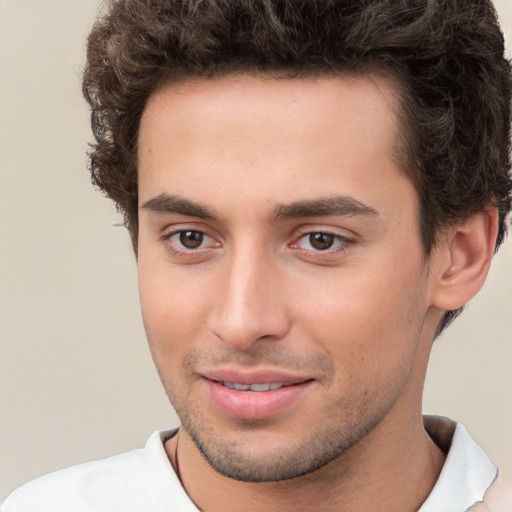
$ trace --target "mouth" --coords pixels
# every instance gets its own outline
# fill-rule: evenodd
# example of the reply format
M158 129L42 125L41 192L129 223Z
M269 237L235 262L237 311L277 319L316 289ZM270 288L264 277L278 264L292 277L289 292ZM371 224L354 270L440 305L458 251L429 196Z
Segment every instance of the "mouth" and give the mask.
M292 410L297 407L308 392L312 387L314 380L310 379L286 377L282 375L278 376L252 375L231 375L226 378L214 378L211 374L202 378L210 402L216 409L224 415L234 418L255 420L272 417Z
M220 384L230 389L241 391L246 391L263 392L280 389L284 387L288 387L296 384L284 383L263 383L245 384L233 382L225 381L220 382L216 381Z

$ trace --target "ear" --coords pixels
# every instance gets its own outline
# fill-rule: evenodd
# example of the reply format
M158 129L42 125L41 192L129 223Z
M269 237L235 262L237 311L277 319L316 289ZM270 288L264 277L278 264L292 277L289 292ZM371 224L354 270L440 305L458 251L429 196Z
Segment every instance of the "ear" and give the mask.
M437 250L433 272L432 305L443 310L453 310L462 306L475 296L482 286L486 278L494 252L498 228L498 212L493 206L473 214L465 221L447 230Z

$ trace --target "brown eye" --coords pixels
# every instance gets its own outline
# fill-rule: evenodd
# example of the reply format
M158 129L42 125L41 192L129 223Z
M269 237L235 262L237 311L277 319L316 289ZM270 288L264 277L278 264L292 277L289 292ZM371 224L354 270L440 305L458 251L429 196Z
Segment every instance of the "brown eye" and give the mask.
M201 246L203 242L204 238L204 233L197 231L187 230L189 231L184 231L180 232L179 236L179 240L182 246L188 249L195 249Z
M330 249L333 245L335 241L336 236L331 234L327 233L316 232L318 233L312 233L308 234L310 246L319 251L324 250Z

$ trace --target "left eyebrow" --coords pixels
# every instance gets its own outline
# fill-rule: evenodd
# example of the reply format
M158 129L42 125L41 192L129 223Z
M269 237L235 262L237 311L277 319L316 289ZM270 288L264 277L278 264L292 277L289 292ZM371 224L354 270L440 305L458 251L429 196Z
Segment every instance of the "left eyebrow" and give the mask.
M305 217L340 216L351 216L360 215L374 217L379 217L377 210L349 196L335 196L310 200L299 201L284 205L279 205L273 212L272 219L276 221Z

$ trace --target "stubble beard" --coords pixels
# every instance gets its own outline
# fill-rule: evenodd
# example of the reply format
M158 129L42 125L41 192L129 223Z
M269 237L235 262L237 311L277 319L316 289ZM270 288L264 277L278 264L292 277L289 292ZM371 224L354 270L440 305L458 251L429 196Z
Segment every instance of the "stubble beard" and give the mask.
M341 431L329 430L318 432L296 447L286 448L265 453L258 457L244 453L244 448L240 444L221 441L212 441L204 438L200 433L193 429L189 430L183 425L208 464L216 471L226 477L239 481L256 483L285 481L313 473L337 459L358 441L359 437L351 437L351 432L344 436Z
M215 471L224 476L238 481L258 483L284 481L313 473L334 461L338 460L377 426L392 406L392 403L385 410L375 409L375 397L368 397L362 407L358 408L355 414L351 411L351 407L341 403L331 404L330 411L334 408L345 411L344 420L337 423L335 427L326 425L327 422L317 421L318 429L307 432L297 442L265 451L248 449L245 443L236 439L225 439L202 419L201 411L194 405L181 403L168 387L168 395L180 419L181 427L190 437L205 460ZM259 428L259 421L239 420L240 432ZM342 473L349 468L340 463L336 471Z
M299 426L302 434L297 435L282 431L278 434L284 442L272 442L269 449L251 446L244 439L244 432L250 432L249 438L258 439L257 430L262 428L262 439L268 439L270 430L265 429L265 420L252 420L236 419L237 427L228 433L209 423L207 415L194 397L194 378L190 380L188 385L175 383L166 377L169 373L157 366L164 388L181 422L181 428L185 431L208 464L219 474L232 479L245 482L278 482L312 474L336 460L336 474L342 474L350 469L349 457L343 457L350 449L361 442L382 420L394 406L400 395L407 379L407 374L395 374L393 383L388 380L386 390L378 386L359 390L356 396L333 397L324 404L322 410L313 412L311 416L298 418L304 424ZM305 364L322 369L324 375L330 375L328 388L333 384L334 369L327 359L319 357L295 363L296 369ZM185 375L198 377L195 369L202 358L200 354L192 354L187 358ZM289 364L281 363L282 367L294 367L290 360Z

